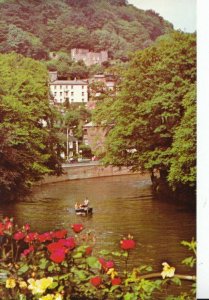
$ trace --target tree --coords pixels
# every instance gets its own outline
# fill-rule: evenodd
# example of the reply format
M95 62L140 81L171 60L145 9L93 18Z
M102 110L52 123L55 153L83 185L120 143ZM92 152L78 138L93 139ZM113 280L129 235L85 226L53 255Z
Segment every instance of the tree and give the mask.
M47 82L48 76L47 71L42 64L31 59L13 53L11 54L0 55L0 135L1 139L0 156L0 192L2 196L14 198L29 189L34 182L41 179L44 174L61 174L61 162L59 156L60 148L58 138L55 131L55 114L49 105L48 94L48 86Z
M157 41L154 46L138 52L133 57L128 68L124 73L120 93L115 98L109 98L98 106L95 117L96 122L102 122L111 125L112 127L108 134L106 141L106 151L104 154L104 162L120 166L125 165L131 166L135 169L149 170L151 172L158 170L163 178L166 178L171 170L171 164L174 169L174 150L180 138L182 139L183 135L177 132L186 124L182 117L187 116L185 103L188 94L196 81L196 58L195 35L177 32ZM187 182L179 175L178 182ZM170 176L170 182L175 185L174 180ZM194 154L186 152L185 156ZM194 106L194 101L189 103ZM192 137L193 132L189 132ZM184 144L184 139L180 141ZM191 163L193 166L194 158Z
M193 84L190 91L184 96L183 103L184 109L185 111L180 123L175 132L173 140L172 149L172 156L170 162L170 170L169 174L168 179L172 186L184 185L195 186L196 170L196 100L196 90Z

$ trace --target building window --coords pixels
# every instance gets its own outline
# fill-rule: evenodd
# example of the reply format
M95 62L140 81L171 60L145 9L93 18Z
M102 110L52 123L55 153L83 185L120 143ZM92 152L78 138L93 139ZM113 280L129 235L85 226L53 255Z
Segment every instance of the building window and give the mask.
M71 89L73 89L73 87L75 86L71 85Z
M54 92L54 96L58 95L57 94L57 92Z
M54 88L55 89L58 87L55 85Z
M84 102L84 99L82 99L82 102Z
M62 92L60 92L60 96L62 96Z
M71 98L71 102L75 101L73 100L75 99Z
M68 89L68 86L66 84L66 89Z
M82 96L84 96L84 92L82 92Z
M66 95L68 95L68 91L66 91Z
M71 96L75 95L74 94L74 92L71 92Z
M82 86L82 89L84 89L84 86Z
M62 85L60 85L60 89L62 89Z

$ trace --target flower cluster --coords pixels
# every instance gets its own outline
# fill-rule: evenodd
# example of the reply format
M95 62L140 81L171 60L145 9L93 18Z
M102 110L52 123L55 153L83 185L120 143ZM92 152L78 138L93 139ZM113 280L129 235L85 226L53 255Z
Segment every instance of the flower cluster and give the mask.
M53 262L58 263L60 263L64 261L65 260L65 256L68 251L73 249L76 247L76 243L74 238L72 237L70 237L66 239L61 239L56 242L55 242L48 244L47 248L50 253L50 258Z
M5 218L0 224L0 239L1 243L0 254L2 258L0 262L0 268L5 279L0 281L0 299L11 299L15 300L19 299L48 300L61 300L70 298L76 299L84 296L83 291L85 290L88 294L89 299L109 299L111 292L111 299L141 299L140 288L142 288L142 292L146 294L146 299L150 299L150 291L158 288L156 284L152 286L149 280L149 287L140 286L140 277L143 278L143 271L139 268L135 268L129 272L128 258L130 260L131 250L136 247L136 243L131 234L123 238L120 242L120 251L114 251L112 252L105 250L99 252L103 257L94 257L93 252L93 246L95 242L95 237L90 232L79 234L85 227L81 224L74 224L70 226L76 235L68 237L68 231L65 229L45 232L40 234L37 232L30 231L30 225L26 224L20 228L13 224L13 219ZM160 273L163 279L173 277L175 273L175 268L164 262L162 272ZM125 268L123 271L117 268L120 258ZM112 260L113 255L117 257L117 260Z
M136 243L133 239L133 237L129 234L127 238L123 238L120 243L121 249L126 250L130 250L135 248L136 247Z
M0 236L2 236L6 233L8 233L12 230L13 226L13 219L11 218L5 217L3 220L3 222L0 222Z

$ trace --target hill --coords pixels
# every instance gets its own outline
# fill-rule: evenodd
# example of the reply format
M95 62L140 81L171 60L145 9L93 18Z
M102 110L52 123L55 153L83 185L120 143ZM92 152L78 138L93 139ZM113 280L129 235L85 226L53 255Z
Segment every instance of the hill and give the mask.
M159 36L164 34L172 30L173 26L152 10L145 11L138 9L124 0L35 0L31 1L27 0L0 0L0 52L5 53L13 51L37 59L48 59L50 51L60 51L70 53L71 48L85 48L93 51L108 50L110 58L117 59L123 58L130 52L147 47Z

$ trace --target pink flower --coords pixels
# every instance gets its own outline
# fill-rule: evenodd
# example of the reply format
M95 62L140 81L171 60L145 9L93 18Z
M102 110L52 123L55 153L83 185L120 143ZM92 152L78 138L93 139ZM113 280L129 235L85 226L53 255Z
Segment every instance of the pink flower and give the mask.
M120 285L122 281L121 278L117 277L118 278L111 279L112 286L113 285Z
M5 226L5 230L10 230L8 229L12 228L13 224L12 222L8 220L7 222L6 220Z
M104 258L100 258L98 259L100 263L105 270L106 267L106 262Z
M129 250L135 248L136 244L134 240L130 239L125 239L120 242L121 245L121 248L124 250Z
M56 238L60 239L64 238L67 234L67 230L63 230L65 229L57 231L52 232L51 236L52 234L52 238Z
M23 226L26 231L29 231L30 229L30 225L28 223Z
M32 246L28 247L30 248L24 250L23 253L21 253L22 256L26 256L30 253L34 251L34 247Z
M112 261L107 261L106 264L106 268L109 269L114 267L114 262Z
M20 231L16 233L15 233L13 237L16 241L21 240L25 237L25 233L24 233Z
M76 247L76 243L74 238L72 237L70 237L66 239L60 239L58 242L59 244L66 247L71 250L75 248Z
M58 263L60 263L64 261L65 257L65 250L64 248L60 248L56 250L51 253L50 258L53 262Z
M85 227L81 224L74 224L71 226L75 233L77 233L81 232L84 228Z
M102 278L98 276L92 278L91 277L90 282L93 286L98 287L102 282Z

